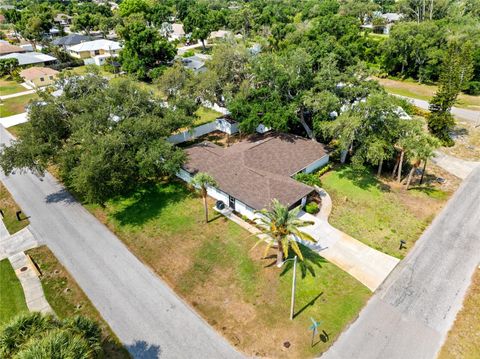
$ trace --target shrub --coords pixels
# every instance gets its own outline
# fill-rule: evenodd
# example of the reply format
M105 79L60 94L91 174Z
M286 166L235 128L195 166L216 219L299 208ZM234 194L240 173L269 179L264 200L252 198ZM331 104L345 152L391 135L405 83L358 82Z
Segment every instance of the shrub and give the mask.
M305 173L301 172L297 174L293 177L298 181L301 182L310 186L321 186L321 181L317 173Z
M480 95L480 81L470 81L467 85L466 89L464 91L465 93L473 96L477 96Z
M310 214L317 214L315 213L319 212L319 207L317 203L315 202L309 202L305 207L305 211Z
M185 58L191 57L195 55L195 52L192 50L187 50L187 52L186 50L182 56Z
M330 163L326 165L316 172L316 175L319 177L326 173L327 172L333 167Z

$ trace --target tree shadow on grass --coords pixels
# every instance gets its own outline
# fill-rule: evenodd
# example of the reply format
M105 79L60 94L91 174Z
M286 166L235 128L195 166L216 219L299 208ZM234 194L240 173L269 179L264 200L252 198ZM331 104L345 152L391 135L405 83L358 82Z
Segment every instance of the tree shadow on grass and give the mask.
M294 319L307 309L315 304L318 299L325 293L321 292L320 292L301 308L297 311L295 312L293 317Z
M345 178L349 180L362 189L367 190L372 188L376 188L384 192L389 192L391 188L387 185L381 182L371 173L370 169L366 168L355 168L352 166L343 166L338 172L339 178Z
M129 203L118 211L112 214L112 217L122 225L133 225L138 226L142 225L151 219L159 215L165 207L171 204L180 202L193 194L188 189L182 185L177 183L166 183L157 185L153 184L144 187L138 190L130 196L124 197Z
M297 264L300 270L302 280L309 274L314 277L316 276L316 269L322 268L322 263L328 262L321 256L316 252L298 242L303 257L303 261L298 258ZM294 260L290 260L284 264L282 272L281 271L280 276L284 276L293 269ZM289 259L294 259L295 253L291 250L289 253Z

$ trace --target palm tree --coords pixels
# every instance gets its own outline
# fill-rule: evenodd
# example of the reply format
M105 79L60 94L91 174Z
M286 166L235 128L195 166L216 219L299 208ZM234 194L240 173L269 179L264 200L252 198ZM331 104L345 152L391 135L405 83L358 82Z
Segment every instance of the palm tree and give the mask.
M208 186L213 187L217 187L217 184L213 177L211 176L207 173L203 172L198 172L193 178L191 183L195 186L199 188L203 199L204 204L205 216L205 222L208 223L208 215L207 194L207 188Z
M312 221L305 221L297 218L300 208L289 211L287 207L281 204L278 200L274 199L271 205L271 209L265 209L256 212L262 215L259 219L263 234L268 235L273 241L268 241L264 256L272 246L276 245L277 249L277 266L280 267L283 263L284 258L288 257L290 246L302 261L303 256L296 240L296 238L315 243L316 241L313 237L299 230L300 227L303 227L314 224ZM263 238L255 244L255 246L266 240Z

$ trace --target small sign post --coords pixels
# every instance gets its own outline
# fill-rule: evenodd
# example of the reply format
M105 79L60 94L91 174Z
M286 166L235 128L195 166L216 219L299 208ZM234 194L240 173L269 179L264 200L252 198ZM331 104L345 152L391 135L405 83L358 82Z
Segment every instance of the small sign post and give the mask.
M314 344L314 340L315 336L318 332L318 328L322 322L320 321L317 322L314 318L310 317L312 318L310 318L313 324L308 328L311 330L312 330L312 336L311 345L313 348Z

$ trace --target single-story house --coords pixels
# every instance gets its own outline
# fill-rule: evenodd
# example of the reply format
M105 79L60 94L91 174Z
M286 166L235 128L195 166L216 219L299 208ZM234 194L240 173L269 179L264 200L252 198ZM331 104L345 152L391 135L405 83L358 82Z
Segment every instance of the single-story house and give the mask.
M92 64L103 65L106 57L117 57L121 49L121 46L119 42L104 39L100 39L91 41L83 42L73 46L67 47L69 54L73 57L84 60L85 64ZM95 57L100 56L99 59Z
M54 18L54 22L63 27L71 25L72 21L72 16L62 13L58 13Z
M212 31L210 34L209 39L221 39L226 38L232 35L232 32L227 30L219 30L217 31Z
M205 63L205 59L197 55L196 55L189 57L185 58L181 58L182 64L183 62L184 67L192 70L197 73L206 71Z
M217 129L217 130L221 131L230 135L237 133L239 130L239 124L229 115L222 115L216 119Z
M44 67L31 67L25 69L20 72L20 75L24 80L27 84L35 88L37 87L41 87L50 85L54 83L59 72L50 68Z
M208 194L217 200L223 201L227 206L253 220L257 217L254 212L270 206L272 200L276 199L291 209L305 205L309 194L315 189L292 178L296 173L303 172L310 173L328 163L329 156L323 144L302 137L289 134L270 133L262 135L257 135L224 148L209 142L197 144L185 149L188 159L177 175L186 182L190 182L197 172L205 172L211 175L217 183L217 187L208 187Z
M36 65L42 66L55 63L58 60L54 57L46 54L35 52L27 52L25 53L13 53L1 56L0 55L0 59L11 58L15 58L19 61L19 66L27 66L35 64Z
M8 41L3 42L4 41L0 42L0 56L3 55L5 55L13 53L23 53L27 50L19 46L13 45L7 42Z
M71 33L71 34L56 39L52 41L52 44L56 46L61 46L66 48L67 47L76 45L84 42L91 41L91 37L75 33Z
M168 37L169 41L180 40L186 36L183 26L183 24L179 23L174 23L172 24L171 25L171 31Z

